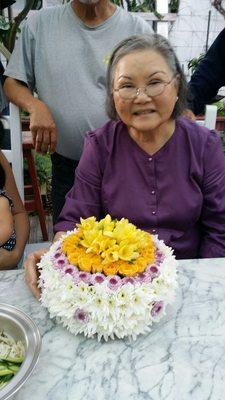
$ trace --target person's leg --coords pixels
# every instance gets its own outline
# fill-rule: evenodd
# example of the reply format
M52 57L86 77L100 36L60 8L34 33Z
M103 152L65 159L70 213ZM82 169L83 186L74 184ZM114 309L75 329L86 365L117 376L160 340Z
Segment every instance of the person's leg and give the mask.
M72 187L74 182L75 170L78 164L78 161L75 161L62 156L55 152L51 157L52 161L52 197L53 219L53 225L55 224L65 202L65 197L67 193Z

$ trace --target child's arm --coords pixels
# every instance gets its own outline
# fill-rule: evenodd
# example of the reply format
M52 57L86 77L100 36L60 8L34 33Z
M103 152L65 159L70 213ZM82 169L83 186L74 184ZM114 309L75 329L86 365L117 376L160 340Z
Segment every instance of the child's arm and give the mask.
M1 196L0 199L0 246L1 246L6 243L11 236L11 235L13 231L13 217L11 211L10 205L9 204L9 200L3 196Z
M16 266L20 259L23 253L25 245L27 241L29 234L29 219L19 195L16 185L12 170L10 165L1 151L0 152L0 161L5 171L6 175L6 180L5 189L8 196L12 199L14 206L12 209L12 211L14 222L14 226L16 233L16 244L13 250L9 251L0 248L0 269L8 269Z

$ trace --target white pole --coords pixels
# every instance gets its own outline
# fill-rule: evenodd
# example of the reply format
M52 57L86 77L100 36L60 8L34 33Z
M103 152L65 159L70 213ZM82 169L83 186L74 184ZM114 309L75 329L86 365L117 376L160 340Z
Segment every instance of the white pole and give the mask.
M168 12L168 0L156 0L156 11L161 14L167 14Z
M169 22L165 21L158 21L157 24L157 32L167 38L168 38L169 28ZM168 4L168 0L156 0L156 11L160 14L167 14L169 9Z
M217 107L214 105L208 105L206 106L205 119L205 126L210 129L215 129L216 123L217 111Z
M24 203L24 189L23 168L23 162L22 139L22 133L20 117L20 111L18 107L10 102L10 122L11 144L12 164L12 168L14 176L20 196Z

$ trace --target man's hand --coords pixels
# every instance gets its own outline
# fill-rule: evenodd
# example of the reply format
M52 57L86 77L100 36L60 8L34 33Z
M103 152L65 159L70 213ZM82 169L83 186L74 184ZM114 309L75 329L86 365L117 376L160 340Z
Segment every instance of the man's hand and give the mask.
M185 109L182 114L182 116L189 118L191 120L195 121L196 119L196 117L192 111L193 110L187 109Z
M51 153L55 152L57 139L56 138L56 127L53 118L49 109L41 100L35 99L30 110L29 109L30 115L30 128L33 138L36 152L47 153L48 151Z
M37 265L40 261L42 256L49 250L44 248L33 252L33 253L29 254L27 258L24 263L25 273L25 279L26 283L33 294L38 300L40 298L41 292L39 288L38 289L39 271Z

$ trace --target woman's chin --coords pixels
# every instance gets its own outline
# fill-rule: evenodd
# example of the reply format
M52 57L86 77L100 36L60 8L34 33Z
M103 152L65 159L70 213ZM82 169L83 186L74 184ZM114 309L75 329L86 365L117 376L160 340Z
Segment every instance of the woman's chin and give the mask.
M132 127L138 131L143 132L149 132L155 129L157 129L160 124L155 122L155 121L144 119L137 121L136 120Z

